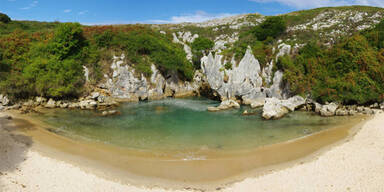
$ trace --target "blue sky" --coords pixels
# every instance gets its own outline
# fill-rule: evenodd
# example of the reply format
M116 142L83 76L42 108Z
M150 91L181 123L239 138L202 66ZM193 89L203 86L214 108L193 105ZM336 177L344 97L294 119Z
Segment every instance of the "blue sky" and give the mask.
M260 13L266 15L273 15L285 13L297 10L328 6L353 5L367 5L384 7L384 0L0 0L0 12L5 13L15 20L26 20L74 22L79 22L85 24L112 24L135 23L167 23L190 22L198 22L214 18L246 13Z

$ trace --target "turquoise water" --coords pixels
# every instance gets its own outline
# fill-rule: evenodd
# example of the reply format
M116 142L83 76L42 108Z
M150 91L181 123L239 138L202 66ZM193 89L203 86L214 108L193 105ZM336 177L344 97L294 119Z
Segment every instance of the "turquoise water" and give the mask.
M218 102L206 99L196 98L189 99L170 99L166 100L124 104L117 108L122 114L116 116L102 117L100 112L95 111L65 110L57 109L39 116L41 120L51 126L51 130L61 135L80 140L93 141L139 150L184 151L189 151L205 149L224 150L231 150L246 149L290 140L323 130L339 124L348 119L344 117L323 118L306 112L295 112L290 114L282 119L273 121L266 121L261 118L261 110L253 110L247 107L215 113L208 112L206 107L218 105ZM257 115L247 116L241 115L244 110L255 112Z

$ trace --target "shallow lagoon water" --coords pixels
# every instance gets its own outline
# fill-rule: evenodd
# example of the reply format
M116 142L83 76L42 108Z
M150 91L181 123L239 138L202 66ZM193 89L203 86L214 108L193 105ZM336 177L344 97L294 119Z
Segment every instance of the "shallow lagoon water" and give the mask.
M294 112L279 120L266 121L261 118L261 110L253 110L247 107L214 113L207 111L207 107L219 105L217 101L199 98L191 98L187 99L168 99L164 100L122 104L118 109L122 115L103 117L96 111L64 110L58 109L40 116L39 119L51 126L54 132L77 140L94 141L136 150L151 151L169 151L179 155L202 150L208 150L233 151L258 147L282 142L312 134L340 124L349 119L344 117L323 118L308 112ZM241 116L244 109L257 114L250 116Z

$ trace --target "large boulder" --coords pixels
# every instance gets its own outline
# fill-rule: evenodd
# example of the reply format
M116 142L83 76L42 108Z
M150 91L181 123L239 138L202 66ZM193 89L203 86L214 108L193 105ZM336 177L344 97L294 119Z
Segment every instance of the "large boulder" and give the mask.
M52 98L50 99L49 100L46 104L45 107L48 108L55 108L56 107L56 103Z
M350 115L350 111L346 110L348 109L342 108L340 108L336 110L336 116L346 116Z
M4 95L0 94L0 105L7 106L10 104L10 101L6 95Z
M90 98L94 100L97 100L98 98L101 94L98 92L93 92L92 94L91 92Z
M222 101L220 105L217 107L208 107L208 111L213 112L221 111L223 110L227 110L233 108L240 108L240 104L233 100L224 100L226 101Z
M95 109L97 106L97 102L93 100L84 100L80 102L79 105L81 109Z
M320 115L323 116L327 117L331 116L335 116L336 114L336 110L337 110L339 106L335 103L331 103L327 105L323 105L320 111Z
M299 96L295 96L293 97L292 97L286 100L282 100L282 104L288 109L291 111L295 111L298 108L306 104L306 100L303 97Z
M35 100L35 104L37 105L41 105L47 102L47 99L43 97L36 97Z
M267 98L265 103L263 109L262 117L267 120L273 119L277 119L281 118L286 115L289 111L287 107L282 104L282 101L276 98Z

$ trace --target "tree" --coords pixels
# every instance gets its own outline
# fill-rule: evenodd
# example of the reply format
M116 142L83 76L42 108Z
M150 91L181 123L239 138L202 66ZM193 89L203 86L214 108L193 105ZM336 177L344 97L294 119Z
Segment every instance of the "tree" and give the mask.
M53 39L50 45L51 45L51 50L52 54L56 56L60 59L64 59L68 57L69 56L77 55L81 50L81 49L85 44L85 39L83 35L82 26L78 23L63 23L58 26L55 32L54 38Z
M282 17L278 16L272 16L274 17L269 17L263 22L259 25L254 28L252 32L256 36L258 40L263 41L268 39L268 37L275 38L284 33L287 27L286 23Z
M7 23L11 22L11 20L9 16L5 14L1 13L0 14L0 22Z
M193 59L193 63L195 67L195 68L199 69L201 65L201 63L200 61L203 56L203 54L208 54L209 50L210 50L213 48L214 44L215 43L211 40L207 38L201 37L197 37L191 45L192 51L194 56Z

